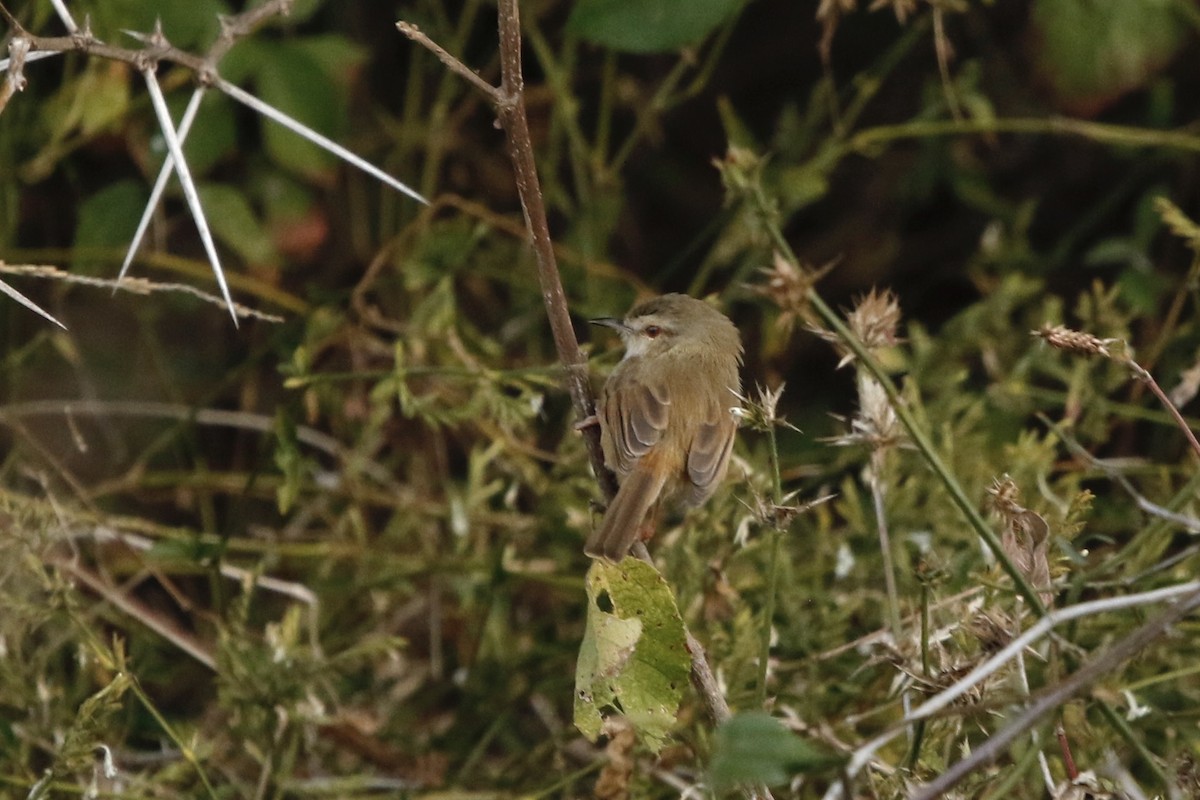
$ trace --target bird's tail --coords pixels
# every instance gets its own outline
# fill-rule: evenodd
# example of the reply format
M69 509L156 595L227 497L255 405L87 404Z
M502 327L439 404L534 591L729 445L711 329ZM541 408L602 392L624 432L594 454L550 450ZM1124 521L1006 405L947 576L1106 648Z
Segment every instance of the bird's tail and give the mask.
M617 493L609 505L600 526L590 536L584 548L586 554L594 558L604 558L615 563L623 559L638 538L647 513L659 497L667 478L667 471L654 468L653 463L644 458L622 481Z

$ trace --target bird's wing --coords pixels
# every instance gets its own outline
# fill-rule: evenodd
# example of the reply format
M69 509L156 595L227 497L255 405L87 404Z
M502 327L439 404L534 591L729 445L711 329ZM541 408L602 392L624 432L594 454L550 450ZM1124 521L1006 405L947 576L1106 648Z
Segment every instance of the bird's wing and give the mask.
M655 389L647 383L630 378L621 381L607 393L604 411L606 426L612 437L617 464L611 465L620 473L625 473L660 440L668 424L671 401L663 389Z
M729 411L715 402L709 408L705 419L698 424L687 458L687 472L693 487L687 499L688 504L696 505L706 499L714 490L726 471L733 444L736 425Z

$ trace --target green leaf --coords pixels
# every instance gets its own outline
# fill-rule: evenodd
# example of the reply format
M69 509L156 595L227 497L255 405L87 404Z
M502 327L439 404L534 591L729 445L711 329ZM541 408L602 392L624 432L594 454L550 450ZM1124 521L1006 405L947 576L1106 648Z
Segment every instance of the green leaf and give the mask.
M130 73L123 65L94 59L79 75L65 83L42 107L42 119L52 141L58 141L77 131L87 137L104 130L122 117L128 111L130 100Z
M125 180L110 185L92 195L80 207L74 243L77 249L121 247L127 245L134 232L148 198L148 192L140 183L130 180ZM74 262L78 268L94 263L85 257Z
M575 4L568 21L568 29L589 41L618 50L646 53L672 51L698 42L735 14L742 7L743 0L580 0Z
M795 774L826 769L841 762L841 757L832 754L795 735L767 713L758 711L737 714L717 729L710 771L715 786L722 790L737 784L754 783L773 785L785 783Z
M257 72L256 85L260 98L324 135L334 139L341 132L345 118L344 92L338 91L321 61L304 47L291 42L272 42L263 45L264 53ZM264 139L267 151L278 164L318 182L326 180L334 158L317 145L273 122L263 121Z
M197 187L206 217L213 232L221 241L235 250L243 260L250 263L261 264L277 261L278 257L269 235L264 229L243 193L232 186L215 184L203 184Z
M574 720L578 729L593 742L601 734L605 714L620 713L630 722L645 744L655 751L664 746L689 677L690 661L686 646L684 628L672 591L660 574L652 566L628 557L619 565L595 560L585 580L589 602L587 622L577 663Z
M348 83L355 70L366 60L368 53L366 48L341 35L329 34L308 36L294 40L290 43L317 63L330 79L343 84Z
M1083 114L1095 113L1125 92L1143 85L1152 74L1169 62L1186 39L1188 27L1178 11L1176 0L1036 0L1031 15L1036 64L1042 77L1068 109Z
M231 102L216 91L207 91L184 145L184 152L193 178L205 175L215 164L235 150L237 137ZM172 118L178 124L190 99L192 92L190 88L185 92L174 92L167 98ZM151 151L155 158L151 175L155 176L167 154L165 139L157 130L151 141Z
M102 40L123 44L129 41L123 32L129 30L148 33L154 30L157 21L161 21L163 33L172 44L183 49L190 49L209 46L219 33L219 15L229 13L229 4L216 0L82 0L70 6L76 20L81 26L85 17L90 18L92 31Z

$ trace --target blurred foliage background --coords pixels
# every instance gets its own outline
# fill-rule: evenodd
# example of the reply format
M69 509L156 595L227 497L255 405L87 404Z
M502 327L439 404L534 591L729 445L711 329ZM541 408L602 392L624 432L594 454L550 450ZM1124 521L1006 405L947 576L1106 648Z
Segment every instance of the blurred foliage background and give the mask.
M13 302L0 302L0 781L13 796L230 797L434 797L671 796L709 781L714 735L698 701L686 698L671 745L655 756L616 735L606 751L571 726L574 668L585 612L582 545L598 499L557 369L504 142L487 101L394 28L403 18L496 82L496 7L480 0L297 1L292 14L241 40L219 65L220 74L347 146L432 199L425 208L211 91L185 148L238 301L284 320L231 322L221 308L178 290L142 295L6 270L2 277L67 324L61 332ZM1045 519L1056 605L1175 583L1194 575L1197 548L1188 524L1154 517L1063 439L1107 459L1148 499L1188 515L1196 502L1195 462L1167 415L1120 364L1055 352L1028 335L1048 321L1123 340L1186 410L1197 386L1196 243L1164 226L1162 198L1195 217L1200 108L1196 6L1187 0L975 0L627 2L523 3L527 103L564 284L585 341L588 317L619 315L638 297L667 290L718 296L747 343L746 385L787 386L779 408L798 429L777 431L784 491L835 499L791 521L782 541L767 705L793 729L843 753L898 719L907 705L953 681L1013 632L1021 612L1010 586L918 455L903 443L850 436L864 386L830 343L806 330L804 304L769 285L781 235L808 268L830 267L816 286L830 304L847 308L874 286L894 291L903 314L899 339L877 353L968 494L985 508L990 485L1007 474L1022 504ZM51 264L72 275L114 279L165 152L141 78L126 65L76 53L27 65L28 86L0 114L0 258L6 268ZM727 490L650 545L737 710L754 709L771 539L754 510L773 485L766 436L746 430ZM1081 767L1140 783L1148 796L1198 786L1194 622L1155 648L1057 715ZM1007 673L893 750L857 787L862 797L897 797L983 739L1023 691ZM123 31L161 28L174 46L203 53L219 30L217 15L242 10L219 0L78 1L69 6L103 40L135 46ZM138 278L215 290L194 224L174 183L132 270ZM1045 797L1035 755L1045 747L1055 781L1067 774L1048 727L969 779L960 796ZM1027 658L1030 685L1051 684L1141 620L1128 612L1075 622L1063 645ZM50 2L4 3L27 31L63 35ZM184 68L159 70L176 117L194 85ZM890 529L896 601L885 592L876 506ZM791 776L776 796L819 796L833 775ZM597 377L616 363L615 341L591 345ZM96 767L100 744L115 757L115 777Z

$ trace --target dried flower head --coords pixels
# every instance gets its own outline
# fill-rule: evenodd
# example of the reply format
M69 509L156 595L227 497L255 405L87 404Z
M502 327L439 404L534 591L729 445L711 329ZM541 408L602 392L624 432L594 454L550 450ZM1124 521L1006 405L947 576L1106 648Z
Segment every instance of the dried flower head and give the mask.
M836 262L831 262L817 268L795 263L776 251L771 267L758 270L766 277L763 282L749 285L750 290L766 298L782 312L776 322L785 334L791 332L797 320L809 317L809 293L813 286L832 269Z
M892 346L900 342L897 333L901 314L898 298L889 289L879 293L874 289L861 298L854 309L847 314L847 321L851 329L870 351Z
M868 350L874 351L893 346L902 341L898 336L901 311L897 297L889 290L878 292L872 289L868 294L860 298L855 307L845 314L849 328ZM856 357L841 341L837 334L821 329L809 328L817 335L835 345L842 354L838 368L854 362Z
M779 503L774 502L751 487L753 504L745 504L752 512L754 521L763 527L783 531L788 529L795 518L836 498L837 494L826 494L804 503L794 503L799 491L790 493L781 498Z
M742 425L758 431L767 431L774 427L785 427L794 430L798 430L778 414L778 405L787 384L782 383L773 390L761 385L756 386L757 396L752 398L738 394L733 395L742 403L739 408L731 409Z
M1048 559L1049 525L1041 515L1018 504L1019 490L1008 475L996 480L988 491L991 496L993 508L1003 521L1004 529L1001 538L1001 546L1020 571L1039 592L1042 602L1049 606L1053 598L1053 593L1046 590L1052 585Z

